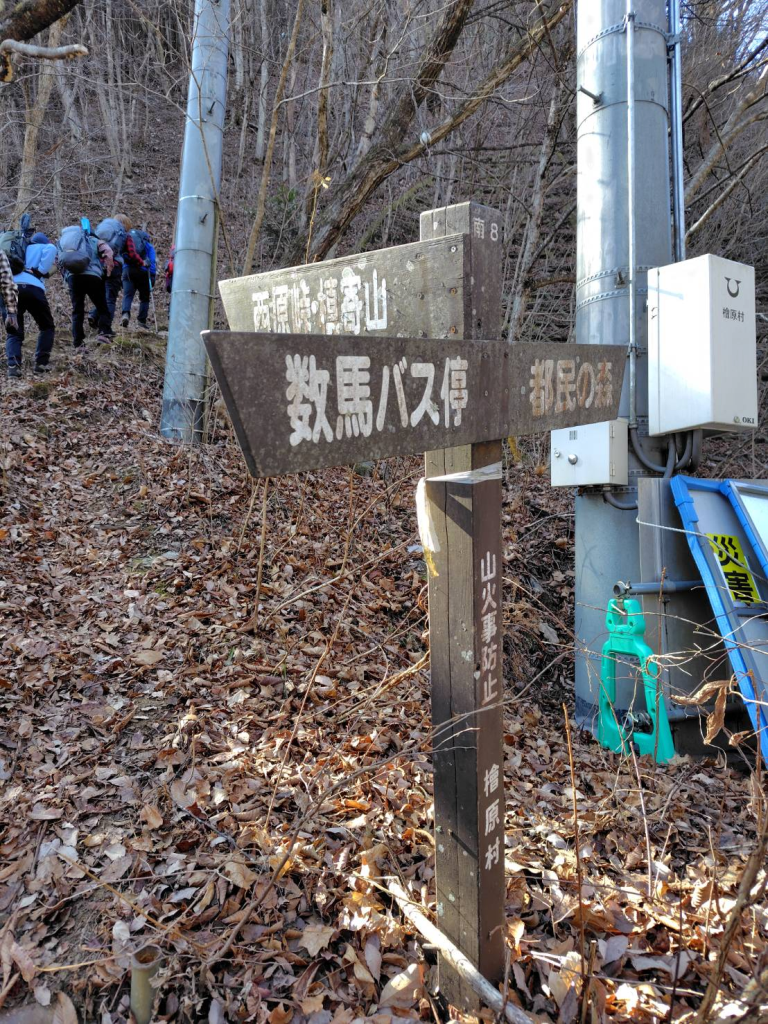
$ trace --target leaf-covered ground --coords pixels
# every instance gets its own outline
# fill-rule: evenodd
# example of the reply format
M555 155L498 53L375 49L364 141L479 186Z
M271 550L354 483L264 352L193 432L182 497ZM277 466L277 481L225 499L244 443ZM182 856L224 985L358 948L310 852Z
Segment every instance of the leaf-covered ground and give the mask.
M412 508L420 460L391 460L367 478L342 470L278 481L267 492L260 610L255 618L261 547L263 491L251 485L223 418L214 420L211 444L194 449L171 446L157 436L162 374L155 346L124 341L113 350L74 359L64 351L50 379L2 382L0 510L0 1007L35 1001L60 1020L127 1021L130 953L152 942L164 952L157 1020L309 1022L443 1018L444 1010L429 996L433 960L382 887L395 875L418 903L430 909L434 882L425 573ZM681 760L666 768L605 753L588 735L573 734L580 864L576 863L573 799L561 701L568 698L572 668L567 650L573 591L570 499L552 493L529 457L506 475L506 841L509 998L541 1021L693 1020L710 978L720 987L718 1008L746 990L764 1004L754 981L767 966L768 915L760 892L747 893L741 916L735 898L754 842L761 779L716 763ZM588 999L581 999L582 943L590 979ZM738 1004L733 1019L758 1020L762 1012ZM717 961L729 921L736 926L721 965Z

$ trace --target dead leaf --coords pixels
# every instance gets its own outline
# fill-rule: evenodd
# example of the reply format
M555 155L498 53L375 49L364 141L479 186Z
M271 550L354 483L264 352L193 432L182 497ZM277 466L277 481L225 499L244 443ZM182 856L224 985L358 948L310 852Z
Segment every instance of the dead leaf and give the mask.
M50 1005L52 994L49 988L44 985L40 984L33 987L33 992L36 1000L39 1005L46 1007Z
M10 946L10 956L20 972L25 982L29 983L34 977L36 973L36 966L28 951L13 940Z
M78 1024L78 1016L74 1006L69 997L64 992L58 992L57 1001L52 1020L52 1024Z
M312 924L305 928L299 941L299 945L304 947L312 957L316 956L323 948L327 947L336 931L335 927L318 924Z
M133 855L129 854L110 862L100 876L102 881L111 882L119 880L130 870L133 860Z
M226 863L223 870L227 877L237 886L244 889L250 887L258 877L256 873L252 871L241 861L231 860Z
M711 680L704 683L695 693L685 696L676 693L672 697L673 701L684 706L699 706L709 702L715 695L719 695L723 690L729 690L733 680L729 679L726 680Z
M29 814L29 817L33 820L55 820L62 817L63 813L62 809L47 807L40 803L36 803Z
M141 665L149 667L153 666L160 662L164 656L165 652L149 649L144 649L137 652L133 657L134 662Z
M614 935L605 940L599 940L598 944L601 958L604 964L611 963L620 959L626 951L629 945L629 940L627 936L619 934L620 935Z
M400 1008L408 1008L414 1005L425 993L423 982L423 972L421 964L414 963L390 979L382 991L379 1001L379 1007L396 1006Z
M570 990L575 988L576 996L580 993L583 981L582 974L582 961L579 953L573 950L568 952L558 970L552 970L549 975L548 984L553 997L560 1008L564 1006Z
M150 830L158 829L162 825L164 820L156 806L152 805L144 805L140 813L140 817L147 825Z
M380 940L378 934L372 934L367 940L364 949L364 955L367 966L375 982L379 981L380 977L382 957Z
M711 744L715 738L724 726L725 714L727 697L729 690L723 686L718 693L713 712L707 716L706 725L705 743Z
M676 954L665 956L630 956L630 960L636 971L661 970L669 974L673 981L678 981L683 977L694 958L685 950L679 950Z
M289 1006L285 1007L281 1002L272 1011L268 1018L270 1024L289 1024L293 1017L294 1013L293 1008Z

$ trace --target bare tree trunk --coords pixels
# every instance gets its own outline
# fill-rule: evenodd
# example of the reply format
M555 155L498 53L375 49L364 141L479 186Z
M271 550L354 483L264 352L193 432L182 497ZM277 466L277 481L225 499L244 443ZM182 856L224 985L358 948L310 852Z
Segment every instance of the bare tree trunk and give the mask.
M560 112L562 96L562 83L558 81L555 86L550 104L545 135L540 148L538 161L534 174L533 186L528 219L525 231L525 241L520 254L511 286L511 293L508 305L508 337L513 341L517 339L530 295L530 276L533 262L540 236L545 194L545 181L548 168L557 145Z
M386 67L384 50L386 45L386 24L382 28L378 43L377 79L371 87L368 112L364 122L361 135L354 158L356 162L363 158L371 147L373 136L375 130L380 97L381 82L385 74Z
M285 144L284 177L290 188L295 188L297 181L296 158L295 106L295 102L290 98L286 103L286 121ZM288 90L291 95L295 92L296 74L296 68L294 64L291 68Z
M317 133L314 158L314 166L320 176L324 176L327 168L329 147L328 138L328 100L331 64L333 55L333 23L332 0L321 0L321 28L323 45L319 84L319 89L317 119Z
M304 6L304 0L298 0L297 8L291 36L283 63L280 77L276 91L270 126L269 140L265 157L260 188L258 196L256 214L249 237L242 273L246 276L252 272L254 253L265 215L266 197L275 142L280 106L287 77L293 58Z
M267 61L269 50L269 35L267 19L267 0L259 0L259 7L261 38L261 55L260 82L257 112L258 116L255 155L257 162L264 162L267 115L267 100L269 73Z
M17 223L34 198L32 187L36 163L38 135L44 119L55 80L55 73L53 65L46 61L41 64L38 76L36 96L29 96L26 111L26 124L16 203L12 217L13 223ZM60 45L64 23L64 19L54 22L49 31L47 46L52 48Z

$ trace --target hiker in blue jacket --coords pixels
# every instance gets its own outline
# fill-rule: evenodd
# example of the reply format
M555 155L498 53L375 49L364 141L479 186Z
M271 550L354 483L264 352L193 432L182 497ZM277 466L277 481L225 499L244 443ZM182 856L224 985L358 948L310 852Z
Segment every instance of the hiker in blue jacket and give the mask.
M29 313L39 330L35 355L34 370L38 373L47 372L55 334L54 321L46 295L45 282L56 262L57 250L44 233L36 232L26 248L25 268L13 276L18 290L18 314L16 327L7 332L6 351L9 377L21 377L22 347L25 335L24 313Z
M139 295L137 325L144 330L149 330L147 321L152 293L156 277L156 254L148 233L142 229L133 229L129 233L137 254L144 262L144 267L138 267L126 263L123 269L123 295L121 325L124 329L129 325L132 302L137 291Z

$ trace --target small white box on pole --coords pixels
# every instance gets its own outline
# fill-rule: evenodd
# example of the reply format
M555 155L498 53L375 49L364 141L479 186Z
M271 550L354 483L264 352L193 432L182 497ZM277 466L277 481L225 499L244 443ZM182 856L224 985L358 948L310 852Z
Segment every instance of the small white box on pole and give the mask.
M706 255L648 271L648 343L649 435L656 435L692 429L743 431L757 427L757 396L754 268L712 255Z
M602 485L625 486L628 480L628 421L623 418L575 427L558 429L551 432L551 485L572 487Z

